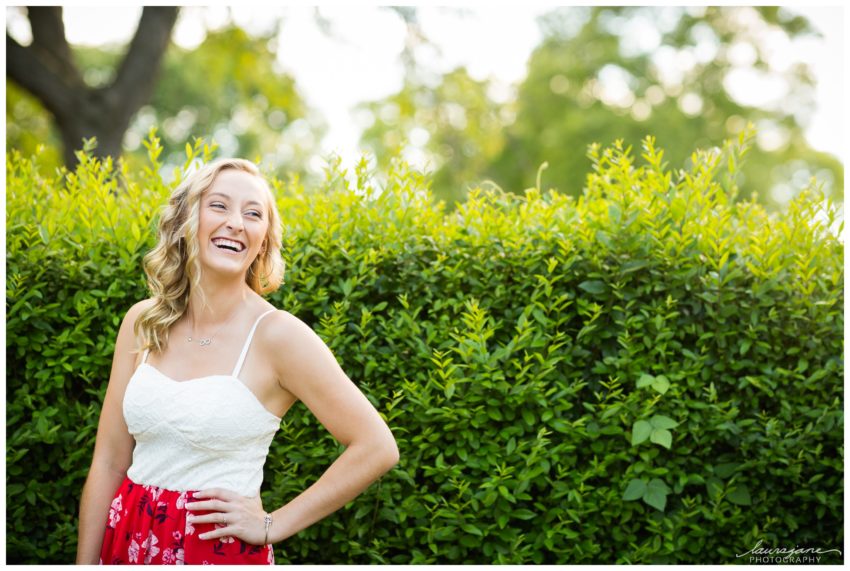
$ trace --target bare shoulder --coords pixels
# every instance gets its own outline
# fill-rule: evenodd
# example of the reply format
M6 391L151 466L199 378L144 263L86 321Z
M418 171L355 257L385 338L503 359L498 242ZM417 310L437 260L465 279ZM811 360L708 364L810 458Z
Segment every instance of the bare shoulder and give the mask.
M132 318L131 326L141 313L154 305L155 301L154 298L148 298L137 302L129 308L126 314L126 318Z
M120 352L120 354L129 356L135 367L141 359L141 355L136 353L140 346L140 340L136 338L135 329L135 325L140 315L146 310L153 306L156 301L152 298L148 298L137 302L130 307L123 318L116 343L116 352Z
M263 350L272 365L279 383L282 387L298 395L298 387L293 385L295 378L300 385L315 374L326 373L330 370L341 371L333 355L323 340L306 323L296 316L284 310L278 310L267 317L262 337Z
M155 304L155 300L152 298L148 298L134 303L126 312L123 318L121 328L122 332L127 330L132 331L137 320L140 314Z
M292 342L311 334L316 335L309 326L296 316L285 310L278 309L263 320L265 322L260 333L261 335L261 343L271 349L278 351L285 348Z

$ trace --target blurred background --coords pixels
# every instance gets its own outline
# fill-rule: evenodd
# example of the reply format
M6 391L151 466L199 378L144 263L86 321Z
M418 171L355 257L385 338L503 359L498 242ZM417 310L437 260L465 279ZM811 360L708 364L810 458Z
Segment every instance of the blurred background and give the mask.
M432 174L432 191L451 208L474 186L488 182L516 194L533 185L544 161L543 186L578 197L591 166L586 146L622 139L639 155L641 138L654 134L671 168L685 167L693 149L718 146L753 122L758 132L740 179L741 200L755 192L768 211L779 211L814 178L830 198L843 203L843 8L775 7L322 7L237 7L162 8L121 7L7 8L6 145L28 154L43 143L42 164L74 164L70 141L96 135L101 154L121 154L132 168L146 163L145 139L154 126L164 146L162 175L166 180L185 159L184 146L196 136L217 142L220 154L251 158L282 179L297 176L307 184L322 178L325 166L336 157L350 167L365 155L376 174L398 155Z

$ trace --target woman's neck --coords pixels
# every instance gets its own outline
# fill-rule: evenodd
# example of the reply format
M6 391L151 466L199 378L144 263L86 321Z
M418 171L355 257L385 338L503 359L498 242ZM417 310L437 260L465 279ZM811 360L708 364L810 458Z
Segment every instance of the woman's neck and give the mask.
M198 291L194 290L190 293L187 314L196 331L205 331L222 324L233 316L240 306L244 307L250 292L247 285L244 281L238 284L204 284L203 288L205 304L201 302L201 297Z

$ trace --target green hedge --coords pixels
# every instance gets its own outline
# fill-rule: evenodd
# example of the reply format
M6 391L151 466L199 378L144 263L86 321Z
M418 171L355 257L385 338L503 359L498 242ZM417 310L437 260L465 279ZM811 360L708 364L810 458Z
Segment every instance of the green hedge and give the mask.
M685 169L669 170L648 138L639 161L619 145L589 151L595 163L580 199L530 188L520 196L480 187L451 215L432 200L427 179L397 160L386 173L371 173L364 161L348 174L332 163L322 189L304 189L298 180L273 181L285 227L286 283L269 300L310 324L391 426L400 447L400 463L348 506L275 547L277 563L515 564L550 563L734 563L755 546L843 548L843 244L826 230L838 209L816 202L814 189L804 189L785 215L768 215L756 202L736 200L735 171L748 146L745 139L693 155ZM155 218L169 191L160 176L159 145L151 138L149 169L132 174L84 155L75 173L45 172L34 158L7 154L7 553L8 563L70 563L75 558L78 499L88 469L119 321L129 306L146 295L140 259L153 244ZM301 403L287 414L266 465L263 496L266 507L275 510L315 481L341 449ZM186 161L209 159L211 150L196 142ZM841 562L833 551L820 562Z

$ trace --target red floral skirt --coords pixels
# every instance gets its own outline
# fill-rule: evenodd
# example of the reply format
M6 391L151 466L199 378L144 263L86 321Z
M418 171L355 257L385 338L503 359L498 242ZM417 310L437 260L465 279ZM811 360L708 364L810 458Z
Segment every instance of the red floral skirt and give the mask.
M184 504L193 500L193 491L180 492L153 486L136 484L127 477L117 491L110 508L100 558L100 564L175 564L179 565L222 564L253 564L274 565L274 557L272 545L254 546L234 537L201 540L198 535L222 526L222 524L203 523L193 524L186 521L188 511ZM201 515L211 512L195 510L191 513Z

